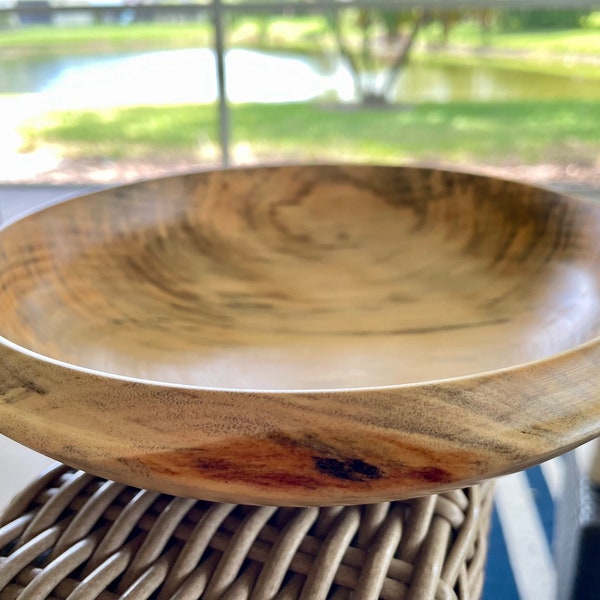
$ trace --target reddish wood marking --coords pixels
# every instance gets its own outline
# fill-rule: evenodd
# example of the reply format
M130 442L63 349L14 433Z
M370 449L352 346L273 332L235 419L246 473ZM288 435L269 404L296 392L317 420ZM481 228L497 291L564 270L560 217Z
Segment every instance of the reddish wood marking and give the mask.
M142 464L157 473L178 479L207 480L235 483L268 490L274 488L281 491L312 490L337 488L347 490L368 488L372 490L428 488L473 476L473 471L477 466L469 452L458 450L451 452L444 468L430 463L432 457L426 456L415 446L401 444L396 440L386 440L396 446L395 453L384 453L380 447L378 455L361 448L362 456L344 456L331 449L316 448L304 439L294 440L279 435L268 438L241 438L200 448L189 448L150 454L136 457ZM393 461L392 456L402 459Z

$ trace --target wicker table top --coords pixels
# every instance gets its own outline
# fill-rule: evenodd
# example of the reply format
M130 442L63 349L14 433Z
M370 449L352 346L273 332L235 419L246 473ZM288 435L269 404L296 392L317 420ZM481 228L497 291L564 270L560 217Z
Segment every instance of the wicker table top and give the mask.
M83 600L124 598L256 600L303 598L309 600L332 598L374 599L435 598L478 599L482 586L493 485L487 484L413 500L351 507L309 508L258 507L205 502L157 494L114 483L58 464L26 488L3 515L0 530L0 597L4 600L20 599Z

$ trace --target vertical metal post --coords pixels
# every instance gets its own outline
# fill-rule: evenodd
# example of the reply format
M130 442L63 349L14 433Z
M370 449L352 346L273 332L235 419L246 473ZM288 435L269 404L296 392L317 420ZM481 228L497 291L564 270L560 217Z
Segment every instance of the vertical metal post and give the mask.
M215 38L215 45L218 91L219 133L222 161L224 167L228 166L230 162L229 147L229 110L227 101L226 84L225 78L224 43L223 6L222 0L213 0L213 15Z

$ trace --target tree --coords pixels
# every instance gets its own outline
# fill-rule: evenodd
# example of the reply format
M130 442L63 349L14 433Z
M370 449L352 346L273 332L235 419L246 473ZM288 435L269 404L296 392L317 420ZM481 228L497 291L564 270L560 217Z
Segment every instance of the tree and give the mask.
M426 18L426 12L417 10L403 12L373 9L348 9L344 11L335 11L328 15L329 26L335 38L338 50L346 61L351 72L357 94L363 104L386 104L397 80L408 62L419 31ZM377 71L383 71L383 78L376 77Z
M436 45L443 48L448 44L450 32L453 28L465 18L466 12L465 10L457 9L434 9L428 12L427 19L429 22L435 21L439 24L440 30L439 38Z

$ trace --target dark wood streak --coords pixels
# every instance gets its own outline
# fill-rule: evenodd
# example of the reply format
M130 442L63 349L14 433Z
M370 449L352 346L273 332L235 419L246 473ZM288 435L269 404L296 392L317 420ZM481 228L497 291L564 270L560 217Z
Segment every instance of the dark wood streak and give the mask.
M49 390L44 386L16 370L5 365L0 365L0 392L0 396L5 396L16 390L21 390L30 397L31 393L41 396L48 394Z
M352 481L363 481L376 479L380 479L383 475L381 471L377 466L369 464L360 459L355 458L351 459L341 460L334 458L314 456L313 460L318 471L324 474L335 478Z
M487 327L504 324L508 322L508 318L500 318L472 323L458 323L433 327L410 328L400 329L393 329L385 332L357 331L345 332L346 335L419 335L424 335L448 331L456 331L470 329Z

